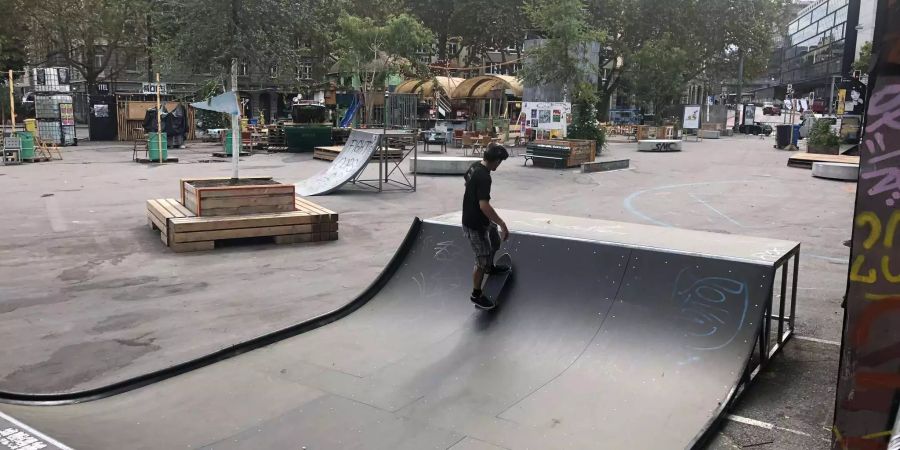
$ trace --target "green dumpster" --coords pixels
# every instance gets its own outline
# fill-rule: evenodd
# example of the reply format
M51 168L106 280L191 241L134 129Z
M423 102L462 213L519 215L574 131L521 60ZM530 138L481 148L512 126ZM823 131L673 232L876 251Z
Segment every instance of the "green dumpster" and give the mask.
M148 158L152 161L160 161L160 142L161 140L162 154L162 160L166 160L168 158L167 153L167 137L165 133L160 133L150 133L148 136L147 147L148 145Z
M35 148L34 137L32 133L27 131L22 132L16 132L19 139L21 148L20 149L20 159L35 159Z
M316 147L332 145L332 127L329 125L286 125L284 128L287 147L289 152L312 152Z
M232 131L228 131L225 137L224 146L224 153L228 156L232 156L233 142ZM243 150L243 144L241 141L239 144L239 155Z

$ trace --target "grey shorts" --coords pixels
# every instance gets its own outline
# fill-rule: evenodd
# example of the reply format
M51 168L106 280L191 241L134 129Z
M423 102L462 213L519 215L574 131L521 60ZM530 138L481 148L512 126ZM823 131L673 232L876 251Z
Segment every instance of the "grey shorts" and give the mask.
M463 226L463 232L469 241L476 257L476 263L478 267L483 269L488 267L493 263L492 259L494 254L500 249L501 241L498 225L491 223L487 228L482 230L470 228Z

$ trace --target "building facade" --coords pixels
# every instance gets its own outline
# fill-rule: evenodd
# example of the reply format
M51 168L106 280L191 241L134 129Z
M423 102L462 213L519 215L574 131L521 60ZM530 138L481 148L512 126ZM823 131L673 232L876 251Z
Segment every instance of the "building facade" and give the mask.
M795 96L822 98L832 98L832 83L851 76L853 63L858 57L858 51L867 40L871 40L875 17L875 0L821 0L810 3L801 9L788 24L780 45L774 51L769 75L781 91L786 91L787 86L792 86Z

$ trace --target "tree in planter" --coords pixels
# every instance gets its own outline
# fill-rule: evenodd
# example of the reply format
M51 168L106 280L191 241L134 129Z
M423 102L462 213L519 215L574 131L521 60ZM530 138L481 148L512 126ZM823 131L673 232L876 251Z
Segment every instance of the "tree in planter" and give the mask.
M808 150L813 153L832 152L836 152L839 148L841 141L840 136L831 130L831 124L826 120L817 120L813 125L812 129L808 137Z
M579 92L575 95L576 99L572 107L572 122L567 128L568 138L575 139L590 140L596 142L597 150L598 154L605 147L606 139L605 132L602 128L598 127L596 106L597 98L593 91L593 87L588 84L583 84L578 87Z

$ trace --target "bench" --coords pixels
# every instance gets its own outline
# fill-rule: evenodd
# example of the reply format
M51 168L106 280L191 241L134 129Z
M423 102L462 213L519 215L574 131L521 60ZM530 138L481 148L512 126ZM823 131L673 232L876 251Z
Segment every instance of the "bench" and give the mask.
M526 149L526 153L523 155L524 159L523 165L526 166L528 161L531 160L533 164L535 159L554 160L554 162L558 162L561 166L565 166L565 158L561 157L544 156L540 155L535 155L531 149ZM556 167L556 164L553 165Z

